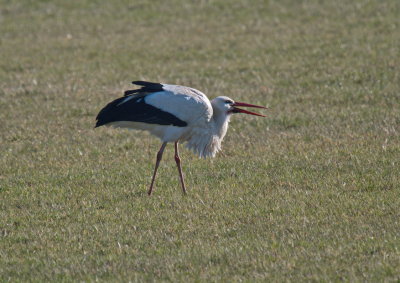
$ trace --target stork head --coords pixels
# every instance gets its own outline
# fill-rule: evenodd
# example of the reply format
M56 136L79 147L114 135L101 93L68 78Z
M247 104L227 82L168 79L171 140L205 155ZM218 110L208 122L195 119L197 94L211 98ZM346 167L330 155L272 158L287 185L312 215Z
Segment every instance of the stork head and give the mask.
M228 97L224 96L219 96L217 97L211 101L211 103L214 109L215 110L219 112L226 113L226 115L228 115L236 113L244 113L246 114L264 117L266 116L239 108L236 107L246 107L259 108L268 109L265 107L251 104L240 102L236 102L232 99Z

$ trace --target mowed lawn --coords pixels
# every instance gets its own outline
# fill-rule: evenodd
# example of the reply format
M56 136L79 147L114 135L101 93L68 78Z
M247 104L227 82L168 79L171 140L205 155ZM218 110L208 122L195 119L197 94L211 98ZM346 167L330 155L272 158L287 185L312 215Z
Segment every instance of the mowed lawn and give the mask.
M277 0L263 1L34 1L0 0L0 281L126 281L315 281L392 282L400 279L400 0L318 1ZM188 196L182 196L172 146L168 146L160 167L154 193L150 198L146 195L160 141L146 133L106 128L93 129L97 112L108 102L122 95L132 80L145 80L192 86L212 97L226 95L240 101L269 106L267 118L239 115L233 117L221 153L214 159L201 160L182 147L183 169L187 180Z

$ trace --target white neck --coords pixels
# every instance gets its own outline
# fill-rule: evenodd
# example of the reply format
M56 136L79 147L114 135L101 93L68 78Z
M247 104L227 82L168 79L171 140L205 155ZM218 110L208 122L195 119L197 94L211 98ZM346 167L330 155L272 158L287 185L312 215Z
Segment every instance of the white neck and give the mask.
M197 154L201 157L214 157L217 152L221 150L221 144L223 139L226 134L228 127L230 116L225 112L221 112L214 108L214 112L212 117L208 124L207 128L193 129L192 135L190 139L188 140L187 147Z
M221 141L221 143L223 139L226 134L231 115L229 115L225 112L218 112L214 110L214 114L211 120L211 122L213 125L213 134L217 136Z

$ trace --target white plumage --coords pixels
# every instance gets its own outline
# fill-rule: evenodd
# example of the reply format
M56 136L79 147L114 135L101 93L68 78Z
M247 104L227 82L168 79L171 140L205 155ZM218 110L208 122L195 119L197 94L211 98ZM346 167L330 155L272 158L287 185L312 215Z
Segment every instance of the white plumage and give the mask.
M243 106L261 108L265 107L238 102L234 102L231 98L221 95L210 102L206 95L195 89L188 87L139 81L135 81L134 84L143 86L139 89L126 91L124 97L115 100L102 109L97 117L96 127L104 125L142 130L146 130L161 139L163 143L157 156L157 162L148 194L151 194L158 166L167 142L175 142L175 157L178 167L183 191L186 191L180 164L177 142L186 143L186 147L201 157L214 157L221 148L221 143L227 131L230 118L232 113L244 113L259 116L263 115L237 108L237 106Z

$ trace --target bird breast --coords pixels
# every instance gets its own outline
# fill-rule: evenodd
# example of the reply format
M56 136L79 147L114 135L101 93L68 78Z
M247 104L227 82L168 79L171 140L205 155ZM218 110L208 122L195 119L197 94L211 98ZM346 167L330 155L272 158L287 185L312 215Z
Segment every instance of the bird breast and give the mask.
M187 140L187 148L191 150L196 154L204 158L211 157L215 157L216 153L221 150L221 145L224 138L227 132L229 121L230 116L225 116L223 117L214 117L203 127L193 127L190 137Z

